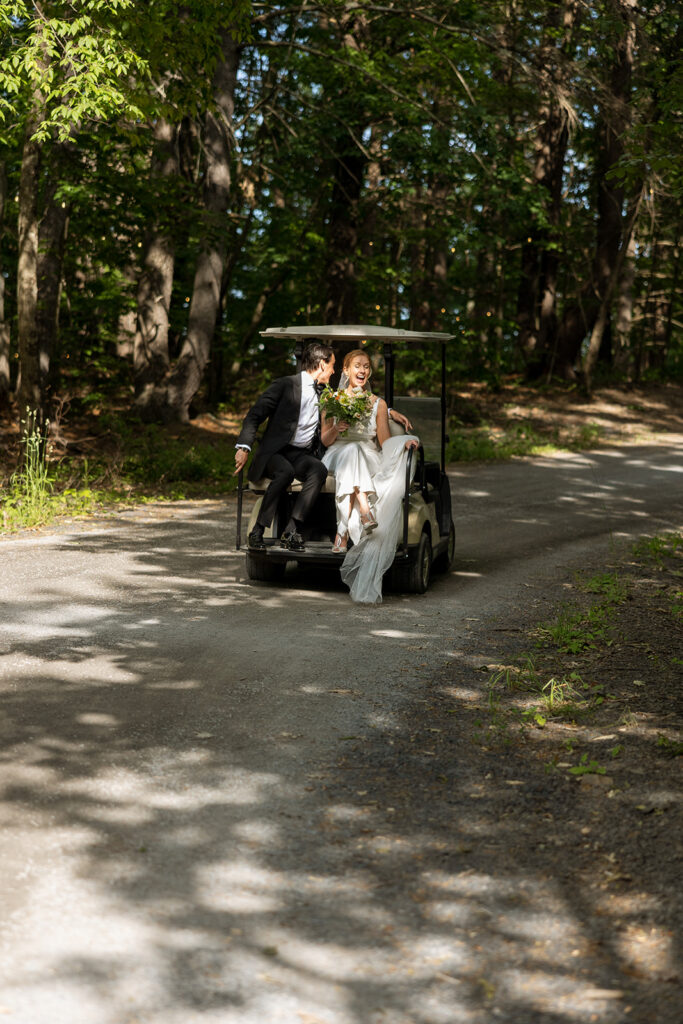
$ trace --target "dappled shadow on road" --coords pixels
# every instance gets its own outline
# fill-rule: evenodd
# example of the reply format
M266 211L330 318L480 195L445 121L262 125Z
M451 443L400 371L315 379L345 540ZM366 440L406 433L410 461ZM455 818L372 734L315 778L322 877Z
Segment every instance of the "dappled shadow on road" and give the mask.
M638 978L624 982L624 960L608 936L596 944L595 915L603 914L603 894L578 885L575 872L555 873L552 850L538 847L538 816L573 818L572 791L549 797L496 756L473 752L460 726L457 702L435 709L435 691L416 682L427 645L452 658L455 609L466 610L467 594L508 552L461 562L473 574L439 582L424 601L395 594L379 609L354 609L337 583L292 571L281 588L249 585L221 515L211 512L183 520L129 520L125 528L62 538L55 573L27 587L22 600L4 603L2 663L11 669L1 728L5 835L21 864L10 887L4 1003L33 1024L59 1024L77 1002L87 1023L191 1024L195 1021L351 1024L489 1024L495 1021L616 1024L624 1019ZM366 688L369 643L374 667L385 659L374 689ZM274 637L273 620L288 615L292 634ZM463 681L477 691L475 665L463 663ZM402 684L410 701L382 699ZM84 595L72 570L86 574L88 589ZM295 672L287 665L291 645L298 650ZM586 498L587 531L593 530L593 512ZM95 571L84 569L83 557L98 563ZM661 960L676 953L669 941Z

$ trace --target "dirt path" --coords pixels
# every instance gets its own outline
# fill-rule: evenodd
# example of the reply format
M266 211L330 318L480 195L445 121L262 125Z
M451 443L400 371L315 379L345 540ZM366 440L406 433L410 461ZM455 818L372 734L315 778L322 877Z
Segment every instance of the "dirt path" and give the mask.
M637 876L632 865L612 865L625 877L602 890L611 849L596 834L607 797L541 768L525 747L502 748L475 740L489 667L522 646L522 628L543 618L580 566L602 565L630 537L683 526L683 444L672 438L669 445L452 470L459 542L456 570L422 598L390 596L379 609L355 608L335 580L292 573L281 589L250 584L232 547L234 505L210 502L137 510L106 521L0 542L2 565L0 635L3 739L1 1009L21 1024L276 1024L413 1024L586 1021L675 1024L681 997L673 904L666 901L667 874ZM659 779L648 780L637 800L654 805L640 847L661 857L680 800L671 777L664 813ZM616 796L617 815L645 820L636 807Z

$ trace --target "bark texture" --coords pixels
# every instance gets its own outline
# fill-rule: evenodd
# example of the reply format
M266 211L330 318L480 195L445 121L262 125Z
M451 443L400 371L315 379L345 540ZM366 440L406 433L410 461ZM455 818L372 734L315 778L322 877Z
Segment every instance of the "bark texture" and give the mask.
M549 72L548 84L539 113L539 124L534 147L533 181L545 196L543 224L536 216L530 218L527 236L523 242L517 305L518 342L530 377L535 377L549 370L557 331L557 294L560 253L558 247L562 199L562 183L569 136L570 108L568 103L570 66L568 56L573 47L573 37L580 23L581 9L576 0L566 0L563 4L549 6L538 63ZM556 367L563 376L572 376L571 366Z
M39 248L37 272L37 291L36 326L40 363L48 381L50 381L53 358L57 350L60 300L62 281L65 239L68 220L68 209L66 204L57 197L58 180L52 169L58 165L59 154L53 151L50 163L51 170L44 185L45 195L39 226Z
M595 251L591 275L577 301L566 309L559 327L551 371L573 370L579 361L582 343L587 336L591 339L583 367L589 387L603 335L608 328L611 312L610 302L618 284L618 277L629 239L629 232L625 230L623 186L608 175L624 155L624 134L630 120L631 85L634 57L636 0L613 0L612 5L615 20L620 30L614 42L614 57L610 71L606 95L601 98L600 120L598 124L598 153L595 167L597 222Z
M331 167L332 189L327 228L327 258L325 266L323 316L326 323L352 323L358 321L357 270L357 257L360 241L361 198L368 159L366 152L358 143L368 125L369 119L357 90L351 93L345 84L340 94L343 101L341 109L347 112L346 123L331 134L330 148L333 154ZM341 51L360 52L367 48L369 28L367 17L357 5L344 5L338 14L330 23L330 28L339 38ZM340 346L338 356L344 356L344 346Z
M44 420L48 366L42 363L37 324L38 288L39 209L38 193L41 164L41 146L31 138L39 115L35 112L28 118L23 149L19 190L17 292L18 347L19 359L19 377L17 385L20 417L23 421L30 413L40 429Z
M217 67L214 78L214 110L207 114L203 135L205 170L203 194L204 213L204 236L197 261L189 313L188 332L176 364L167 376L165 393L156 405L164 421L188 422L190 403L198 390L209 359L221 301L221 287L226 257L227 237L225 218L230 196L232 143L231 128L239 53L238 44L225 32L222 42L222 58Z
M8 406L10 395L10 334L9 325L6 320L5 303L5 279L1 262L0 265L0 409ZM0 241L2 237L5 208L7 197L7 182L6 169L4 163L0 162Z
M175 259L175 239L169 224L163 220L155 224L145 239L142 272L138 283L136 327L133 345L133 358L136 406L145 415L155 416L158 399L157 390L162 383L170 365L169 348L169 323ZM151 173L153 179L163 180L178 177L179 171L178 133L176 128L166 120L159 118L154 127L155 142Z

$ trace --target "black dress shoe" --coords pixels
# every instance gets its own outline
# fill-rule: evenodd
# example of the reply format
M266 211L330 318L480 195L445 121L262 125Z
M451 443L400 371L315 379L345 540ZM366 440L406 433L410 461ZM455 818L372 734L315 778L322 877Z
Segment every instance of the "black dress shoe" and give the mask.
M290 550L297 551L301 551L306 550L302 536L298 532L292 531L285 531L280 538L280 542L282 546Z
M264 539L264 531L262 527L256 526L248 535L247 541L248 543L248 547L253 550L263 550L266 546Z

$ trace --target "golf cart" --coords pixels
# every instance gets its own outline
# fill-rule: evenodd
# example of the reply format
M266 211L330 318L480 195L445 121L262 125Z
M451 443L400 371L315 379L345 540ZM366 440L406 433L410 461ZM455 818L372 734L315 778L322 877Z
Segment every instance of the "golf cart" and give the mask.
M259 333L267 341L274 339L292 341L299 370L304 347L311 341L320 340L332 346L341 345L372 348L373 343L382 343L385 369L385 397L387 404L407 416L421 444L408 452L402 522L394 562L386 574L392 589L412 593L425 593L433 571L447 571L452 563L455 544L455 530L452 516L450 486L445 471L446 423L446 390L445 345L453 336L448 334L419 332L369 325L326 325L305 327L271 328ZM329 474L308 521L302 527L306 550L293 551L280 545L279 538L289 517L293 503L292 493L301 486L296 479L282 498L271 528L266 533L264 550L246 551L246 568L249 579L273 582L282 580L288 560L299 564L332 568L341 566L345 554L331 551L336 531L335 483L333 474ZM441 350L441 391L438 397L398 396L394 394L395 342L440 344ZM253 529L268 479L248 483L250 490L259 496L252 510L247 531ZM238 479L236 548L242 547L243 474L241 470ZM390 420L391 433L395 435L405 432L400 425Z

